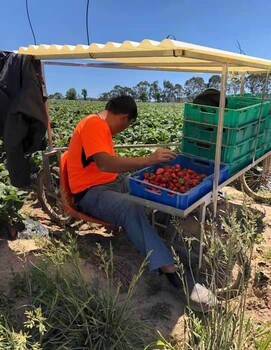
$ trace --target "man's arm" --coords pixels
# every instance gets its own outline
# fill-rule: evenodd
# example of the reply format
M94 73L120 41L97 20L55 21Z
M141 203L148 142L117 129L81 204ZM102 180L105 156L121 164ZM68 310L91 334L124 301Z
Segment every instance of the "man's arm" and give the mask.
M106 172L114 172L118 173L137 170L148 166L157 164L161 163L165 163L173 160L176 158L176 154L170 150L162 148L158 148L155 152L148 156L144 157L122 157L109 155L108 153L104 152L97 153L93 155L94 160L99 170Z

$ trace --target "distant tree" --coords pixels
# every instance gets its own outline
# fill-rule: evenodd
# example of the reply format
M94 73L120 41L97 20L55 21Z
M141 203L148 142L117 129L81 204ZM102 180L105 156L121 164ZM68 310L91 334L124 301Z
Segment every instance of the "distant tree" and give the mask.
M178 101L178 103L181 99L184 91L183 87L179 84L175 84L174 89L175 101Z
M100 93L99 100L102 101L108 101L111 97L110 92L105 92L101 94Z
M87 96L87 91L84 87L84 89L82 89L81 93L83 97L84 100L86 100Z
M113 89L110 92L111 99L112 98L119 96L124 95L125 95L124 89L123 87L119 85L115 85Z
M164 80L163 83L162 98L163 102L173 102L175 101L175 97L174 86L170 81L166 80Z
M123 87L123 94L126 95L133 96L131 97L136 98L136 93L132 88L128 87L124 86L126 87Z
M129 95L135 98L135 92L132 88L124 86L125 87L123 87L119 85L115 85L113 89L109 92L101 94L103 95L102 98L111 99L109 98L114 98L118 96L127 95Z
M265 83L266 85L266 92L270 92L270 89L271 77L269 74L268 78L266 74L249 74L245 79L245 86L248 91L253 95L260 94L262 94L264 89Z
M150 86L151 84L147 81L142 81L138 83L133 89L135 93L135 99L142 102L146 102L150 100Z
M154 81L154 82L150 84L150 88L149 91L150 95L150 99L155 100L153 101L159 102L161 101L161 97L162 91L158 84L158 81Z
M188 99L191 99L202 92L206 89L206 85L202 77L192 77L186 81L184 87L185 91L185 95L186 95Z
M213 88L219 90L220 90L221 86L221 76L219 75L213 75L209 78L207 86L209 88Z
M53 94L51 94L47 97L50 99L57 99L58 100L59 99L63 99L64 97L60 92L56 92Z
M77 98L77 93L75 88L71 88L67 90L66 95L66 99L71 100L76 100Z
M228 75L227 88L227 94L232 94L237 95L235 94L240 93L241 81L241 76L238 74L230 74Z

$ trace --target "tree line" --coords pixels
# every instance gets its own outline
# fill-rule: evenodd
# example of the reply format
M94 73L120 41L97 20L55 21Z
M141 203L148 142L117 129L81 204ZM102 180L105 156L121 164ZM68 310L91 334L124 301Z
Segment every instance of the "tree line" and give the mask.
M202 77L193 77L187 80L183 86L180 84L173 84L168 80L163 81L162 87L159 86L158 81L155 81L151 83L147 81L141 81L133 87L115 85L111 91L100 94L98 100L105 101L120 95L131 95L137 102L180 102L190 100L208 88L212 88L220 90L221 86L221 75L212 75L206 83ZM269 77L265 74L250 74L245 77L245 92L255 95L260 95L264 92L268 97L271 93L271 74ZM64 96L59 92L49 95L49 98L56 99L61 99L74 100L81 99L85 100L89 99L87 90L85 88L81 90L81 95L77 93L76 88L69 88ZM240 93L241 79L241 75L229 75L227 83L227 95Z

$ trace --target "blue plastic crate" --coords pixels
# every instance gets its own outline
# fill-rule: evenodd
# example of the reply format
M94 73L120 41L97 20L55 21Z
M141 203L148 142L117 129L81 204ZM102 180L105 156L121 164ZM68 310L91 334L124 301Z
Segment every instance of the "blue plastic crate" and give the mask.
M178 164L182 167L191 169L200 174L205 174L207 177L199 184L185 193L180 193L154 185L143 181L144 172L155 172L157 168L161 167L162 165L151 166L134 173L129 176L130 188L129 193L132 195L181 209L185 209L212 190L213 186L214 170L214 162L209 160L187 156L182 154L179 154L175 161L168 163L168 165L173 165ZM221 183L228 178L228 165L222 164L220 166L219 183ZM159 193L153 191L150 189L158 189Z

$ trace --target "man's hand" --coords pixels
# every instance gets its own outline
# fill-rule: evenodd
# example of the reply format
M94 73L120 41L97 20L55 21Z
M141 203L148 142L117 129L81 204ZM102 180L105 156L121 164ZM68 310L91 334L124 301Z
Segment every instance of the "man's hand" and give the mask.
M153 165L161 163L166 163L170 161L175 160L177 156L176 153L168 149L162 148L158 148L156 151L149 156L150 160Z
M93 155L94 160L96 164L100 171L107 172L117 173L137 170L151 165L155 165L161 163L166 163L175 159L177 155L173 152L171 150L162 148L158 148L155 152L148 156L140 157L126 157L112 156L105 152L100 152Z

